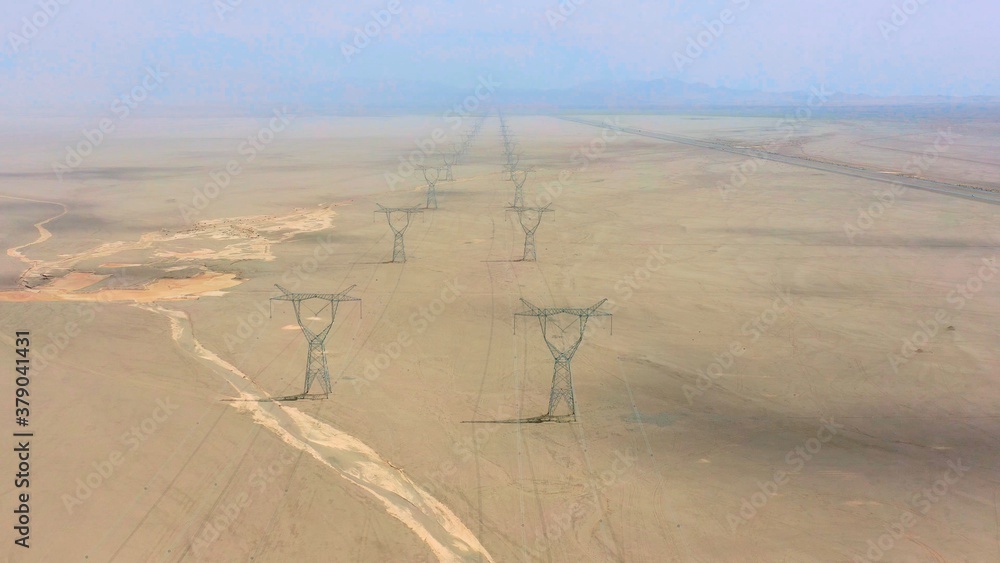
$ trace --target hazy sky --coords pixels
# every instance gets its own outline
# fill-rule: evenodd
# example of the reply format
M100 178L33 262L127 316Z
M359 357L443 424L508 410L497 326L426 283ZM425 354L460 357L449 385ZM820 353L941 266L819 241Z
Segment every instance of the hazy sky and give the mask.
M4 42L0 55L0 102L11 109L25 104L105 103L142 81L145 67L158 65L168 74L154 96L163 103L277 101L319 85L371 79L420 80L464 87L489 74L506 88L560 88L589 81L672 78L718 86L775 91L807 90L822 83L828 90L878 95L1000 95L999 1L993 0L731 0L638 2L601 0L563 0L565 21L558 17L560 3L535 0L479 1L365 1L337 2L297 0L4 0L0 24ZM342 51L366 25L375 35L348 57ZM398 12L382 26L370 13L398 5ZM60 10L50 18L41 9L48 2ZM715 20L718 37L705 28ZM43 25L25 27L25 18ZM685 52L700 37L702 45ZM679 65L676 55L691 56Z

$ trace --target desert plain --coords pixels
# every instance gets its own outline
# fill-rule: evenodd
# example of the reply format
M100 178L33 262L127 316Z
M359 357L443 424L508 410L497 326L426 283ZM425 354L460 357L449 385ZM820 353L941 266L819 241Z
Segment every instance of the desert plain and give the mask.
M524 234L509 206L515 188L505 175L499 116L491 112L453 169L454 180L436 183L438 207L414 215L405 236L407 262L392 263L393 236L377 207L424 207L427 181L414 164L431 165L480 119L429 116L343 117L290 116L279 131L269 118L137 118L122 124L68 171L53 173L92 122L6 118L0 184L0 336L6 373L0 391L10 412L3 458L4 561L1000 561L1000 389L998 221L1000 125L995 118L818 115L781 125L782 115L580 115L603 128L549 116L505 115L518 144L526 203L551 206L536 231L537 261L521 261ZM540 307L601 307L614 316L592 318L572 363L577 419L574 423L516 423L547 412L554 360L522 299ZM302 392L307 343L275 283L299 293L349 293L363 301L341 303L325 345L333 387L328 399L273 400ZM15 331L30 331L30 551L14 544L17 505L14 404ZM884 173L885 182L636 135L618 128L629 127ZM912 177L981 191L980 201L891 183Z

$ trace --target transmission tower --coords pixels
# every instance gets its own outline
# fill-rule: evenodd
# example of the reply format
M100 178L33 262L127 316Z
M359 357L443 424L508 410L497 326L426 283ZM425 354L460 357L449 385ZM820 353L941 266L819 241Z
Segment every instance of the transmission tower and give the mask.
M520 159L520 155L516 154L508 155L507 162L504 166L504 172L508 179L513 180L513 174L516 169Z
M530 169L523 169L519 170L515 169L510 173L510 178L515 187L514 200L510 205L510 207L519 208L524 207L523 187L526 181Z
M394 241L392 262L406 262L406 255L404 241L404 234L410 225L411 217L414 213L423 213L422 209L414 207L408 208L387 208L377 204L379 208L375 213L386 213L387 221L394 234ZM405 215L405 221L401 226L392 222L393 213Z
M440 170L436 168L422 168L424 177L427 182L427 191L425 208L429 208L438 209L438 206L436 192L436 184L440 175Z
M516 313L515 316L534 316L538 318L543 337L554 359L554 370L548 412L536 420L540 422L552 421L557 422L576 422L576 416L573 381L571 367L571 362L584 337L587 322L592 316L611 316L611 313L597 310L608 300L604 299L589 308L538 308L522 298L522 302L528 310ZM566 316L576 317L575 321L579 321L579 334L574 338L570 337L565 342L555 341L555 335L550 335L549 329L550 323L558 330L560 336L566 334L568 329L573 323L560 327L553 317ZM559 408L565 404L564 410Z
M524 207L511 205L507 210L509 212L513 211L517 213L519 222L525 234L524 248L522 261L536 261L535 233L545 212L553 212L548 205L544 207Z
M356 286L352 286L340 293L335 294L293 293L276 284L277 288L284 294L270 299L271 300L292 301L297 321L308 343L307 359L304 386L302 395L287 397L292 400L307 396L314 381L318 378L326 398L332 390L324 342L334 322L338 309L339 303L345 301L360 301L362 299L346 295ZM324 301L328 303L313 314L314 318L326 308L330 307L330 321L319 331L309 327L303 320L301 312L302 302L311 300Z
M517 146L515 140L511 137L505 137L504 142L504 149L505 155L509 162Z
M452 155L449 160L449 155L445 154L442 157L444 164L443 169L444 167L445 174L444 181L453 181L452 167L457 161L457 153Z

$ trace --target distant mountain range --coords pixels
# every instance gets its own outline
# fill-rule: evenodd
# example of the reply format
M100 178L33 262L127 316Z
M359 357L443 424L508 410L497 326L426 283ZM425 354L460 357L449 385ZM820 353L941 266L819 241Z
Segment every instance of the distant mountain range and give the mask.
M450 108L468 101L470 106L498 106L512 111L553 112L579 110L602 110L625 111L723 108L808 107L817 110L824 108L858 108L874 106L943 106L961 108L1000 108L1000 98L983 96L959 98L944 96L879 97L836 93L824 90L819 86L804 92L770 92L737 90L669 79L646 81L590 82L571 88L555 89L507 88L501 85L490 93L480 84L473 84L465 89L424 82L355 82L318 85L303 89L300 101L304 108L325 113L358 113L362 114Z
M809 108L813 114L887 115L897 110L900 117L928 116L959 113L966 115L995 115L1000 109L1000 97L958 97L936 96L882 97L834 93L817 86L810 91L790 92L771 92L740 90L685 82L674 79L587 82L575 87L558 89L508 88L502 84L496 85L486 76L464 87L447 86L432 82L356 80L309 83L269 84L265 87L229 84L224 95L206 97L204 92L176 93L166 99L151 99L142 106L145 116L211 116L268 115L277 107L293 108L300 115L386 115L407 113L480 112L496 106L510 112L543 113L570 112L634 112L647 111L718 113L774 113ZM36 106L19 115L44 115L53 113L51 108ZM76 108L87 114L106 111L104 104ZM77 113L73 109L61 108L62 112Z

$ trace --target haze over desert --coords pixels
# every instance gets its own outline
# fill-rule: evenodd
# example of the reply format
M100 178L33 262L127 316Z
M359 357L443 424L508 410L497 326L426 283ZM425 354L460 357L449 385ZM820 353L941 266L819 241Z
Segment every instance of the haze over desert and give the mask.
M406 236L406 263L392 263L392 235L376 206L424 207L427 181L417 172L394 179L414 140L447 126L440 117L300 118L187 222L182 212L226 164L240 138L267 125L266 120L137 121L58 185L26 166L7 174L5 198L8 285L23 285L0 293L6 326L29 328L34 337L32 391L45 448L31 452L46 493L32 504L40 560L308 560L320 552L340 553L345 560L848 560L876 546L896 560L987 560L996 555L992 435L998 398L991 383L996 298L994 204L769 161L749 165L738 155L644 137L612 128L633 127L810 156L836 153L853 166L890 170L934 143L937 127L901 128L890 120L809 121L791 139L773 141L773 119L629 115L583 116L605 128L540 115L503 117L518 139L526 204L551 205L536 232L537 261L521 261L524 233L507 207L513 197L496 113L491 113L453 169L454 180L436 182L438 207L415 216ZM573 362L576 423L529 423L547 411L553 363L533 317L521 318L522 298L539 307L587 307L601 300L613 317L593 317ZM343 302L325 345L333 389L327 400L271 401L300 391L307 344L274 283L298 292L336 293L352 285L361 303ZM990 137L975 123L952 123L951 138L924 178L975 186L990 168ZM864 131L904 129L860 162L848 158ZM188 139L211 128L219 137L191 154ZM480 120L448 133L450 144ZM742 165L745 182L731 183Z
M5 4L0 31L0 361L1 434L0 561L19 563L327 562L766 563L1000 562L1000 323L1000 53L995 30L1000 2L903 0L653 2L377 0L354 2L206 0L35 0Z

